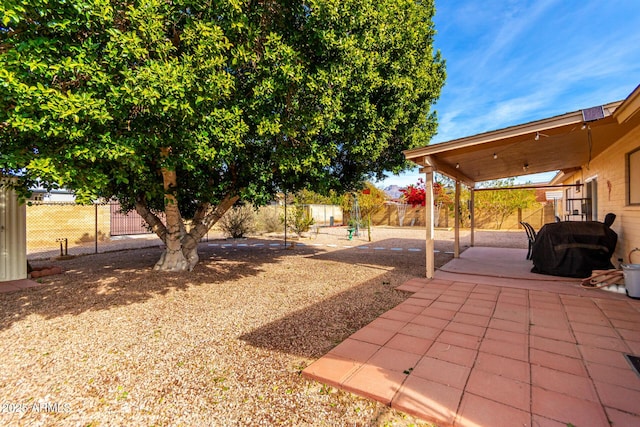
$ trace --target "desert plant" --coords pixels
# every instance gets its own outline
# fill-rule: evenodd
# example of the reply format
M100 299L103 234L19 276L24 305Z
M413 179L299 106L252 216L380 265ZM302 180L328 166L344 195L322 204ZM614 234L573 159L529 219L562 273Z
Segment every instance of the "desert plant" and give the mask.
M226 212L219 222L219 226L225 235L232 238L240 238L251 232L255 231L256 225L256 214L254 209L251 205L247 204L246 205L236 206Z
M283 221L281 221L280 214L282 208L278 206L266 206L261 208L260 208L257 214L257 225L258 229L262 232L270 233L275 232L279 232L283 231Z
M300 236L305 232L309 231L310 227L316 222L311 216L307 210L303 206L295 205L289 208L288 207L287 218L287 228L295 233ZM284 216L281 216L282 222L284 222Z

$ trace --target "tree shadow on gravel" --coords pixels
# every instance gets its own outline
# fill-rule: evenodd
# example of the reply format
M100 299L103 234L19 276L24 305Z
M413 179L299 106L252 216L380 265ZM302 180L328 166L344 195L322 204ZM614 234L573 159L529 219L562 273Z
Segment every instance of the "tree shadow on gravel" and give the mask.
M272 249L267 242L264 248L214 247L203 242L199 247L200 263L190 272L181 273L159 272L152 269L163 249L159 247L145 248L82 256L65 261L41 262L46 265L54 264L63 268L63 274L37 279L45 285L0 294L0 330L4 330L28 316L35 314L47 319L68 315L78 315L90 310L109 310L115 307L141 303L157 296L165 295L173 291L185 291L195 286L214 286L259 274L265 264L277 264L288 256L302 253L315 254L319 249L304 248L291 252L283 248Z
M402 251L393 251L395 239L361 245L370 247L366 249L352 248L314 254L313 259L343 263L347 269L351 265L378 266L381 270L381 274L340 293L312 304L240 337L244 341L253 346L310 358L319 358L348 337L387 311L393 308L409 297L410 293L396 290L396 287L415 277L425 277L425 250L410 252L406 248ZM452 255L445 254L443 250L436 258L436 265L440 266L452 259ZM376 251L375 247L384 248ZM411 245L407 247L419 247Z
M338 294L313 304L241 336L239 338L252 346L309 358L318 358L326 353L349 336L406 299L410 294L406 292L396 291L391 284L393 273L384 273L374 279L369 280Z

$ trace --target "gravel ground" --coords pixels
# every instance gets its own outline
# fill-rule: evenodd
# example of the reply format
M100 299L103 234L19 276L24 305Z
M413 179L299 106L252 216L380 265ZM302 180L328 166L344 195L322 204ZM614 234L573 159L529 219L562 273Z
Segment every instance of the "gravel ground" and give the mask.
M0 425L50 425L95 426L129 425L242 426L246 425L345 426L402 426L427 424L375 402L304 379L300 374L302 369L363 326L407 298L408 294L393 289L408 279L425 274L424 229L374 228L372 244L363 235L348 241L345 228L331 228L305 238L293 249L277 246L279 236L236 240L211 240L200 245L201 262L192 272L181 274L155 272L151 268L162 251L157 247L112 252L53 262L67 272L41 279L45 286L0 295ZM441 265L451 258L452 232L438 232L436 264ZM506 233L505 243L527 247L524 233Z

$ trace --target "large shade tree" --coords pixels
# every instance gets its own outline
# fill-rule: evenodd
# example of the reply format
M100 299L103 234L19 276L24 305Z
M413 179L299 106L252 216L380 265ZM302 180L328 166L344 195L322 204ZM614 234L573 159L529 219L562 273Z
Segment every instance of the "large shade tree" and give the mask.
M319 191L351 188L363 179L382 176L385 171L397 172L406 167L402 150L428 143L436 128L436 117L430 107L437 99L444 81L444 60L432 49L434 1L386 0L143 0L113 1L105 0L31 1L5 0L0 7L0 174L16 177L12 181L25 196L36 181L50 188L63 186L74 190L79 203L102 198L117 198L125 209L138 211L167 246L156 268L177 271L189 270L198 262L197 241L238 200L263 203L277 190L293 191L306 187ZM166 212L166 223L161 222L156 213Z

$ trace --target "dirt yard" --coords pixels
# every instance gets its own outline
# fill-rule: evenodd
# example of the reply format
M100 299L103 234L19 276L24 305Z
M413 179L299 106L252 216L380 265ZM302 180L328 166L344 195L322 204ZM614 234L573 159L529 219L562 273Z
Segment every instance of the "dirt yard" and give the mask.
M345 228L331 228L297 241L295 248L285 248L279 237L232 240L214 239L200 245L201 263L189 274L160 273L150 270L162 251L159 246L78 257L67 261L36 261L61 266L66 273L39 279L45 286L0 295L0 352L2 360L0 375L0 425L198 425L383 426L428 425L380 404L301 378L302 369L353 333L409 296L393 289L410 278L425 275L424 229L374 228L372 242L367 241L365 232L350 241ZM524 232L492 233L485 237L476 235L476 245L496 244L527 248ZM439 231L435 264L442 265L453 256L453 234ZM462 236L462 244L468 244L468 233Z

